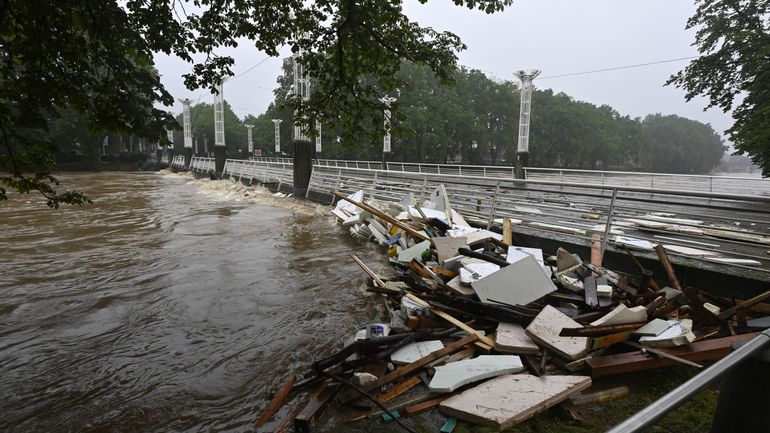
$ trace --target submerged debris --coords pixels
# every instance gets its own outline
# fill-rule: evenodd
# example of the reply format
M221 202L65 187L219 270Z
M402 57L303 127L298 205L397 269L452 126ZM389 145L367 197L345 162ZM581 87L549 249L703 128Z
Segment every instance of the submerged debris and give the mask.
M452 431L457 419L505 429L555 405L567 408L629 395L626 387L580 395L590 386L592 378L672 365L702 366L693 361L718 359L730 353L733 343L752 338L767 323L769 291L743 302L724 299L681 285L666 253L668 246L616 235L613 242L633 249L655 249L666 275L654 275L628 253L639 269L639 275L619 274L601 266L601 254L587 261L561 247L544 258L544 251L524 245L512 245L511 219L502 218L503 234L469 225L461 214L451 209L445 187L439 186L424 203L417 203L411 193L398 203L364 201L363 190L348 197L341 196L332 212L353 235L377 242L386 250L394 273L389 278L374 272L356 256L351 257L371 279L368 290L382 297L388 308L390 324L373 322L358 330L350 329L351 342L329 357L317 360L302 379L288 378L258 420L257 427L264 425L292 393L292 406L276 431L283 431L291 425L301 432L310 429L329 403L336 402L350 423L371 418L399 424L405 431L412 431L401 419L436 407L449 418L440 431ZM700 221L686 221L657 213L628 222L653 226L697 225Z

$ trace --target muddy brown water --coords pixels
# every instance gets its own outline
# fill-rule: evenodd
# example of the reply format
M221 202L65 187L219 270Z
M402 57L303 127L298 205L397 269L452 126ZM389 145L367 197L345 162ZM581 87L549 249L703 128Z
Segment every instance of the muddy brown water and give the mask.
M65 186L85 190L95 204L51 210L36 196L14 196L0 208L0 432L227 432L254 431L253 423L275 389L289 372L304 372L312 360L338 350L359 324L382 314L380 303L363 291L364 276L348 256L352 251L376 268L386 266L381 250L355 239L335 224L326 207L293 199L277 199L266 193L244 197L223 182L197 181L182 176L159 173L77 173L62 176ZM395 426L374 423L344 424L333 410L320 421L316 431L396 431ZM272 431L275 421L262 430ZM437 423L425 418L412 421Z

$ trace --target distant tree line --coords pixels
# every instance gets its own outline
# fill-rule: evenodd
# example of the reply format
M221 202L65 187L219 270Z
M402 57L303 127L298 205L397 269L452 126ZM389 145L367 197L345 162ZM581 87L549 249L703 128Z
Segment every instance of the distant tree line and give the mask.
M641 119L622 115L608 105L597 106L547 89L533 91L530 137L530 166L588 169L614 169L686 173L706 173L718 166L726 149L720 137L710 125L674 115L651 114ZM405 62L396 76L406 84L399 90L396 104L398 111L393 120L391 161L511 165L516 153L519 113L519 90L515 82L492 80L480 71L464 68L455 71L453 85L440 82L428 68ZM276 98L264 114L248 118L248 122L255 125L254 135L256 144L266 154L272 155L274 128L271 118L283 119L281 126L282 150L290 151L290 136L292 128L292 113L285 104L291 89L290 59L284 63L284 74L277 79ZM347 136L327 117L322 126L323 151L321 157L330 158L381 160L382 140ZM382 129L381 119L371 127Z
M640 119L622 115L608 105L597 106L547 89L533 91L530 137L530 166L587 169L611 169L685 173L707 173L719 165L726 149L720 137L709 125L674 115L652 114ZM397 75L406 85L399 89L392 131L392 152L389 158L394 161L474 164L510 165L514 159L517 145L519 110L519 90L515 82L493 80L480 71L462 68L455 72L453 85L440 82L428 68L405 63ZM265 156L274 156L274 119L281 119L281 156L288 156L292 152L293 112L286 104L291 92L291 60L287 58L275 92L276 98L262 115L239 118L225 101L225 139L228 158L248 158L246 123L254 125L253 136L254 146ZM322 158L381 160L382 140L366 136L348 136L328 115L322 123ZM195 155L206 155L214 150L214 121L213 104L200 102L192 107L192 131ZM101 151L103 136L89 138L85 128L76 127L81 121L75 115L59 121L63 132L57 136L64 148L72 150L76 142L83 153L93 155ZM111 152L133 149L124 144L129 138L111 137ZM183 133L177 129L174 133L174 150L180 153L183 148ZM369 128L382 130L382 117L370 123ZM182 124L182 114L177 114L177 121Z

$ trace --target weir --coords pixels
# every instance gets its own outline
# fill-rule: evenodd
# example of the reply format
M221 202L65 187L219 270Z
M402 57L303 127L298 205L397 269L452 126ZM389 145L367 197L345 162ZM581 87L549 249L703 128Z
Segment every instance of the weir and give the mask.
M453 208L461 212L475 226L501 230L503 217L513 219L514 243L555 251L559 245L570 245L570 250L588 257L592 242L601 241L606 249L606 262L611 268L630 273L638 271L627 250L646 267L657 273L661 272L654 250L643 248L647 243L664 244L671 252L672 261L685 280L685 284L732 296L750 296L766 289L770 281L770 207L770 180L623 172L597 172L524 168L529 179L515 179L512 167L423 164L388 162L384 171L382 162L364 161L314 160L304 197L322 203L334 203L333 191L349 194L363 189L366 199L397 201L409 193L421 200L440 184L445 185ZM221 176L248 184L261 184L273 190L297 194L295 168L291 159L225 160ZM203 175L215 169L214 159L194 157L189 168L194 174ZM171 167L184 170L182 155L176 155Z

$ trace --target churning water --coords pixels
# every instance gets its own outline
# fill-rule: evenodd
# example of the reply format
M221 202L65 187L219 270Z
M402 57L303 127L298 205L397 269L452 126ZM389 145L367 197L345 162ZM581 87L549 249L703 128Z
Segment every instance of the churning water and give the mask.
M338 349L355 328L375 315L378 306L363 290L364 275L348 256L355 252L376 269L383 265L381 251L353 239L335 224L326 207L294 199L276 198L265 190L244 191L241 186L221 181L202 181L167 173L86 173L61 176L66 186L84 190L95 204L51 210L35 196L14 196L0 208L0 432L224 431L253 431L253 423L273 391L289 372L303 373L312 360ZM333 416L319 426L321 431L349 430Z

